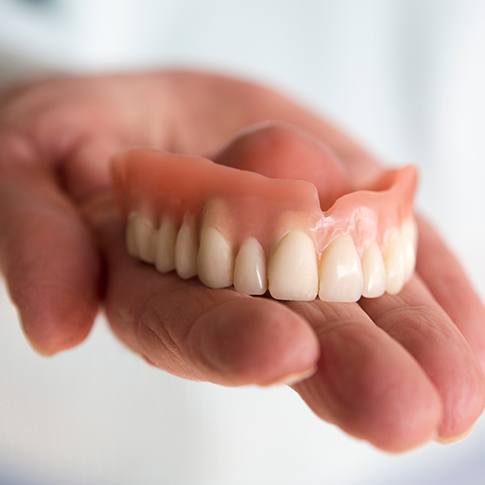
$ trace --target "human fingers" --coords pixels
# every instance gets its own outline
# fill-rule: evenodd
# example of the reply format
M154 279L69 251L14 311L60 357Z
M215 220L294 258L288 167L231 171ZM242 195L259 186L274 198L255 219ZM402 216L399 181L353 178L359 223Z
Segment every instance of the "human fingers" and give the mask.
M436 230L423 217L419 217L419 240L417 260L417 269L420 276L436 300L447 313L464 336L480 361L482 367L485 371L485 307L466 274L462 266Z
M484 378L476 358L467 342L446 313L439 305L419 278L415 276L398 295L386 295L378 299L361 299L361 306L377 325L384 330L410 353L419 364L437 389L443 403L443 415L438 431L438 438L449 439L461 435L469 429L481 413L485 402L485 393Z
M418 364L405 349L374 324L357 304L331 304L317 300L313 302L293 302L288 305L312 324L319 341L321 353L316 373L294 387L316 414L356 437L369 441L376 446L388 451L399 452L413 448L435 437L441 419L442 407L439 396L431 382Z
M83 340L89 332L98 307L99 297L99 265L98 256L90 233L80 218L75 208L59 187L52 165L37 163L35 150L19 137L0 135L0 228L0 263L13 301L17 307L25 333L34 348L41 353L49 355L74 346Z

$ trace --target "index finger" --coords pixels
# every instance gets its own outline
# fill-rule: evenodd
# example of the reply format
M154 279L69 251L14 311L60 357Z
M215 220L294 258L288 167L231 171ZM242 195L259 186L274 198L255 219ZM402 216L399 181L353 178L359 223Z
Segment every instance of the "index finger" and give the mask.
M72 347L84 339L89 332L96 314L100 295L98 255L89 232L81 220L75 207L57 185L53 168L41 163L32 150L33 160L24 160L22 148L28 142L20 138L13 141L0 133L0 243L0 265L5 276L11 297L18 309L23 328L33 347L41 353L47 355Z

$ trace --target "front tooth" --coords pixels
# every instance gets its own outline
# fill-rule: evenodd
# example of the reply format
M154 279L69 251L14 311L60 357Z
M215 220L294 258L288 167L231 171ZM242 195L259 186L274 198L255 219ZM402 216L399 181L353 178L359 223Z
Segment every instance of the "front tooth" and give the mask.
M201 232L200 245L197 261L198 273L199 279L207 286L211 288L224 288L232 285L233 265L234 261L232 249L227 241L221 233L216 229L212 227L204 227Z
M366 250L362 259L363 283L363 289L362 293L364 297L369 298L379 297L385 293L386 289L386 272L383 257L378 246L374 241Z
M270 259L268 267L269 290L273 298L284 300L296 300L307 301L315 299L318 291L318 268L316 252L312 239L305 233L299 230L295 230L289 232L282 238Z
M195 225L195 219L191 216L186 216L176 238L175 247L175 268L177 273L181 278L186 279L193 277L197 274L197 241Z
M399 231L395 231L389 238L385 245L383 253L387 277L387 292L390 294L397 294L402 289L404 282L404 255L401 237Z
M163 273L169 272L175 269L175 244L177 236L177 229L174 221L169 216L163 216L160 227L157 232L155 245L156 247L156 257L155 262L157 270Z
M351 236L345 235L334 239L323 253L320 265L320 284L319 295L321 300L336 302L354 302L360 299L363 289L363 274L360 259Z
M138 255L140 259L148 263L153 263L155 260L155 236L156 232L153 224L149 217L142 213L136 213L134 220L134 237L135 245L138 251Z
M408 280L412 275L414 271L416 260L417 231L416 224L413 218L410 218L403 223L401 229L401 234L403 247L404 263L404 274L405 280Z
M129 255L136 258L138 257L138 253L136 244L135 235L135 229L136 213L132 211L127 218L126 227L126 248Z
M238 292L250 295L261 295L265 293L267 288L265 254L261 245L257 239L250 237L243 242L235 259L234 278L234 287Z

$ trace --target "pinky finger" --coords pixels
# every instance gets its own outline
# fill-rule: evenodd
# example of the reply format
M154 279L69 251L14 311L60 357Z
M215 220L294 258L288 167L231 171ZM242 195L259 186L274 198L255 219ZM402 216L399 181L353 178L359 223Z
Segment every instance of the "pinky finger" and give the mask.
M485 371L485 307L461 265L434 228L422 216L419 220L419 231L420 237L417 264L417 270L423 280L434 297L453 321L465 338L479 360L482 367Z

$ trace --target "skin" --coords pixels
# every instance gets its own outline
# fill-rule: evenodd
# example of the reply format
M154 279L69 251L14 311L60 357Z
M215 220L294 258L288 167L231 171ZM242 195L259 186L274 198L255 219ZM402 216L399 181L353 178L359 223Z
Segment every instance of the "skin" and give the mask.
M167 71L149 74L47 80L11 89L0 100L0 264L27 337L37 351L48 356L77 345L87 337L98 311L102 305L115 334L150 363L179 376L230 385L269 384L288 381L290 375L300 375L300 382L292 386L319 417L382 449L394 452L408 450L431 439L449 440L466 433L480 414L484 405L485 331L485 310L458 262L434 229L421 218L417 274L399 295L362 301L358 304L332 304L319 301L283 303L240 295L231 290L211 290L194 281L184 282L172 274L162 275L125 255L122 223L111 194L108 159L115 152L133 145L147 144L172 151L215 156L243 126L268 119L295 125L329 145L345 166L349 183L357 187L380 171L379 162L350 137L321 118L270 89L242 81L205 73ZM294 129L276 124L265 127L264 137L271 137L273 148L282 152L300 136Z

